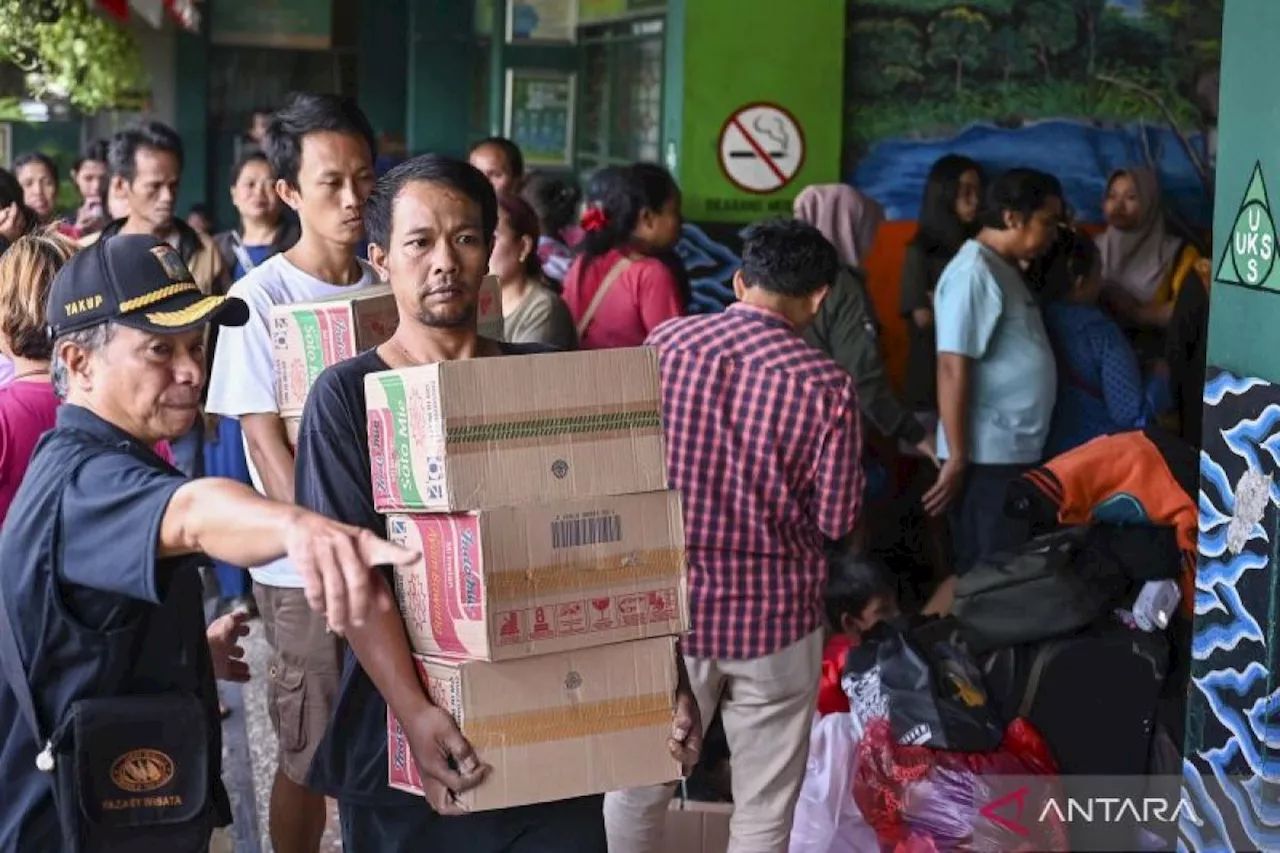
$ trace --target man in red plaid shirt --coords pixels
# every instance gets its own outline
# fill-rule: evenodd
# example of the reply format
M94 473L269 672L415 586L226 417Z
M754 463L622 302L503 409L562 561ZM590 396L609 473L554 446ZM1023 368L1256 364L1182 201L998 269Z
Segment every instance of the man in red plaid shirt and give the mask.
M731 826L731 853L785 851L806 761L811 720L820 678L827 541L844 538L855 526L863 487L857 407L852 377L799 336L819 311L838 270L837 252L815 228L793 220L755 225L745 236L742 267L733 280L738 302L723 313L670 320L655 330L647 343L659 349L670 479L683 492L692 626L681 648L705 725L720 711L730 747L735 810ZM623 791L607 796L605 813L611 853L650 853L659 849L670 787Z

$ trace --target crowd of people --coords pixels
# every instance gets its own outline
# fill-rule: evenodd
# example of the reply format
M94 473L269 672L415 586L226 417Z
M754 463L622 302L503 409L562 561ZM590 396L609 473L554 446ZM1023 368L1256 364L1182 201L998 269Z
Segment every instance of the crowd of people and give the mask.
M809 186L796 197L793 219L758 223L745 232L733 303L724 313L687 316L691 281L679 258L682 193L671 173L648 162L602 168L581 187L568 175L526 171L519 147L502 137L478 141L466 162L428 154L383 169L369 122L351 99L303 93L277 111L259 110L230 175L237 227L214 234L206 207L177 215L184 146L172 128L147 120L88 147L70 173L82 201L68 214L58 211L59 169L42 153L22 155L0 177L0 345L6 377L0 391L0 662L0 767L7 781L0 813L0 850L98 849L121 840L196 851L231 817L221 779L215 678L249 679L238 642L259 618L273 655L265 680L278 747L268 823L275 851L315 853L326 823L326 796L337 800L345 850L378 851L466 845L477 851L658 851L670 787L463 816L453 797L486 781L490 770L420 685L384 567L415 556L382 541L386 526L372 504L363 379L371 372L448 360L649 345L658 351L670 483L683 494L692 628L682 639L670 753L690 769L714 720L730 755L733 851L785 851L802 783L829 636L841 652L900 606L945 614L958 576L1031 538L1030 526L1005 512L1010 486L1040 464L1103 436L1161 426L1197 444L1209 280L1194 236L1179 234L1162 212L1154 173L1134 166L1108 178L1101 234L1074 222L1056 178L1022 168L989 177L976 161L946 155L929 172L917 231L901 267L900 308L910 342L904 381L890 380L864 268L884 212L874 199L848 185ZM269 313L275 306L352 293L381 282L393 290L400 324L389 341L320 375L293 442L278 409ZM99 742L175 713L195 721L176 754L193 759L189 806L123 823L79 814L71 803L95 782L76 763L103 760ZM387 709L402 721L425 780L427 801L387 787ZM477 334L477 297L486 274L501 282L504 341ZM884 562L852 596L848 577L832 577L832 561ZM206 623L198 578L219 591L218 618ZM921 531L905 563L899 546L913 524Z

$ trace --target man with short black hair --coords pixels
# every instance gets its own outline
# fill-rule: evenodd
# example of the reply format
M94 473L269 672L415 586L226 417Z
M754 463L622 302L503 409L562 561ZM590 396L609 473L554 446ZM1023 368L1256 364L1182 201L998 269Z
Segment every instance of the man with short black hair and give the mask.
M125 128L112 138L108 151L111 192L127 201L129 212L127 218L109 223L101 233L101 239L108 239L118 234L148 234L169 243L177 250L203 292L207 294L224 294L227 287L226 270L219 253L210 238L197 232L175 215L184 156L182 141L173 129L157 121L147 121Z
M453 796L481 784L500 785L446 712L432 703L418 677L399 610L392 606L347 635L350 647L333 718L313 764L311 782L316 788L338 798L344 851L466 850L472 853L606 853L600 796L464 815ZM480 286L487 272L498 217L495 193L479 171L457 160L427 154L399 165L382 178L366 210L371 261L391 284L399 314L398 330L387 343L326 370L317 380L307 400L299 435L297 496L300 504L344 523L385 532L385 520L374 507L368 442L364 377L375 372L446 361L537 352L544 347L497 342L479 336L476 324ZM387 707L402 723L412 753L421 768L427 800L387 786ZM694 760L702 736L690 696L680 692L669 750L688 765ZM391 598L391 576L382 576L381 593Z
M948 514L954 546L956 575L963 575L984 557L1018 547L1031 537L1027 525L1003 513L1008 485L1041 460L1056 399L1058 369L1039 306L1027 286L1023 266L1045 255L1055 242L1063 221L1065 208L1062 185L1053 175L1021 167L1005 172L989 185L979 217L981 231L962 246L941 274L935 294L935 327L938 357L939 457L943 462L936 484L923 496L924 508L932 515Z
M827 541L843 539L855 527L863 488L858 410L852 378L826 355L806 343L800 335L817 314L839 269L836 249L813 226L790 220L755 225L745 235L742 267L734 276L735 303L723 313L673 319L654 329L646 343L659 351L670 486L682 492L689 566L690 633L681 641L684 660L702 720L709 723L719 709L731 752L734 811L730 847L736 853L785 852L806 763L811 717L820 680ZM605 811L611 853L657 853L671 788L664 786L608 794Z
M243 324L248 310L237 300L203 295L174 248L148 235L124 235L95 245L69 260L52 283L46 318L54 339L53 383L63 402L54 429L43 436L5 520L0 540L0 764L0 851L117 850L202 851L214 827L230 822L230 808L220 779L221 741L215 677L248 677L236 647L238 622L229 618L207 636L197 569L206 555L241 566L289 555L306 580L308 601L341 631L365 619L370 606L374 564L405 563L418 557L369 533L257 495L242 484L216 478L188 479L160 458L153 447L188 432L199 415L207 324Z
M524 178L524 159L520 148L510 139L495 136L484 139L476 143L472 148L469 155L469 162L487 177L498 195L519 192Z
M295 245L259 263L231 287L230 294L243 300L250 308L250 322L220 334L211 377L208 406L212 414L239 419L252 480L259 491L277 501L295 500L295 460L278 407L270 324L272 307L353 293L377 283L377 273L355 255L363 236L362 214L373 185L373 130L352 99L309 93L299 95L270 119L265 138L266 155L275 178L274 191L298 216L302 229ZM287 559L250 567L257 603L273 653L267 697L278 739L278 763L271 796L269 826L276 853L316 853L327 821L324 796L306 788L307 774L339 690L343 643L307 606L299 574Z

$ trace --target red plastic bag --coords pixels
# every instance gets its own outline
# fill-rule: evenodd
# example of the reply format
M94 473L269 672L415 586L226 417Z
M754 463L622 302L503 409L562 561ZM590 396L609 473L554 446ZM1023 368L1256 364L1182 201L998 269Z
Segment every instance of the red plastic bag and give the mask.
M858 747L853 782L853 796L867 822L872 826L883 849L897 853L932 853L936 850L976 853L1015 853L1022 851L1069 851L1067 831L1061 819L1051 813L1041 822L1035 803L1028 805L1033 818L1018 822L993 820L983 816L984 808L999 804L1003 791L994 785L1000 776L1053 778L1037 788L1040 803L1046 793L1061 794L1056 779L1056 766L1044 741L1029 723L1018 719L1008 726L999 749L988 753L960 753L894 744L888 720L880 719L870 722Z

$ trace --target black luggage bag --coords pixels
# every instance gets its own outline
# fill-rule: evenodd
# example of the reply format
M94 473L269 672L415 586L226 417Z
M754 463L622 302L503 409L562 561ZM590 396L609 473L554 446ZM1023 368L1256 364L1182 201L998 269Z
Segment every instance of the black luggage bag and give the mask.
M1020 716L1029 720L1047 741L1060 767L1066 796L1079 798L1132 797L1140 803L1147 789L1146 777L1162 687L1169 671L1170 645L1164 633L1147 633L1113 622L1102 623L1072 636L991 652L982 661L992 702L1008 720ZM1116 838L1132 837L1137 827L1131 823L1087 824L1071 822L1072 850L1116 849Z

